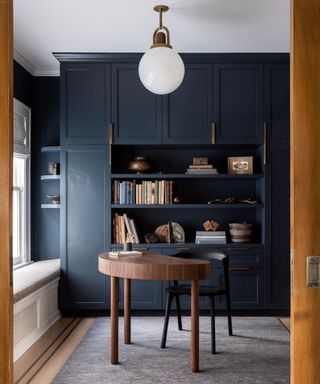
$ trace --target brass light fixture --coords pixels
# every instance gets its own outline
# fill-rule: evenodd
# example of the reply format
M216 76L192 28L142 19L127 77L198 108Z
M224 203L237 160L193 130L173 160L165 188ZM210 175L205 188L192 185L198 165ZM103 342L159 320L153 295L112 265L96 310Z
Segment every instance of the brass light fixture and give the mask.
M170 34L168 28L163 25L163 12L168 11L169 7L162 5L156 5L153 10L159 13L159 27L157 27L153 34L153 43L150 49L143 56L139 64L139 76L141 81L146 88L153 93L158 94L169 94L178 88L181 84L183 80L185 71L183 62L181 58L172 48L170 44Z

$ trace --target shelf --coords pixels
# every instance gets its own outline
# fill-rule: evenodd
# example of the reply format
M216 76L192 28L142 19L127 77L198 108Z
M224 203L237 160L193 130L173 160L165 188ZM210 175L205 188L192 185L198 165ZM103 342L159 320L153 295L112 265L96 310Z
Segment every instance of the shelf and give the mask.
M170 174L166 174L111 174L111 179L143 180L148 180L171 179L232 179L255 179L262 178L264 174L244 174L240 175L234 174Z
M222 248L227 249L239 249L260 248L264 247L264 245L260 243L238 243L216 244L196 244L193 242L188 242L184 243L155 243L149 244L147 243L133 244L133 249L136 248L176 248L183 249L187 248L206 247ZM122 248L123 244L112 244L111 247L113 249L118 248Z
M60 204L41 204L41 208L50 209L60 209Z
M168 204L160 204L162 205L154 204L111 204L111 208L115 209L144 209L148 208L155 209L192 209L196 208L197 209L201 208L206 209L252 209L261 208L265 205L261 204Z
M45 146L47 147L42 147L41 150L41 152L59 152L60 150L60 146Z
M41 175L41 180L60 180L60 175Z

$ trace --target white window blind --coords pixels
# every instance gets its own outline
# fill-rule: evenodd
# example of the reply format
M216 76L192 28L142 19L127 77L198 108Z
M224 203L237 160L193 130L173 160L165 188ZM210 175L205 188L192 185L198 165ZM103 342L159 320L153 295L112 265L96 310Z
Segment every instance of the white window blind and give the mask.
M30 260L30 139L31 109L19 101L14 98L14 142L13 171L13 234L12 242L13 264L15 266L24 264Z
M14 149L13 147L14 153L20 154L30 155L30 136L31 114L31 109L19 101L14 98Z

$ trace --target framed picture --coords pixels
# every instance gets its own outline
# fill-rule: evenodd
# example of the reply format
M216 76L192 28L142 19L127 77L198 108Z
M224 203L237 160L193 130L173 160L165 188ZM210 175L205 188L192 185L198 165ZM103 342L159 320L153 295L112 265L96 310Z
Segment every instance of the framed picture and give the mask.
M249 156L245 157L228 157L228 173L231 174L252 174L253 172L253 158L252 156Z

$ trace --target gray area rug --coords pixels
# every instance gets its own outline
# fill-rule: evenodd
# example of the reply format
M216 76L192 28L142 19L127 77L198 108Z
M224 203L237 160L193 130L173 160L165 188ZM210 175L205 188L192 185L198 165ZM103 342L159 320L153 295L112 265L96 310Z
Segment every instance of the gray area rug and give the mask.
M119 347L120 365L111 365L109 358L109 318L98 318L54 380L54 384L121 383L181 383L242 384L264 384L289 383L289 366L290 362L289 339L289 333L276 318L267 317L233 317L234 336L228 336L226 318L217 317L216 322L217 355L210 354L210 317L200 317L200 373L191 373L189 364L190 350L190 318L184 316L183 321L184 331L178 331L176 318L170 317L166 349L159 349L163 322L163 317L133 317L132 322L132 345L123 345L123 318L119 318Z

